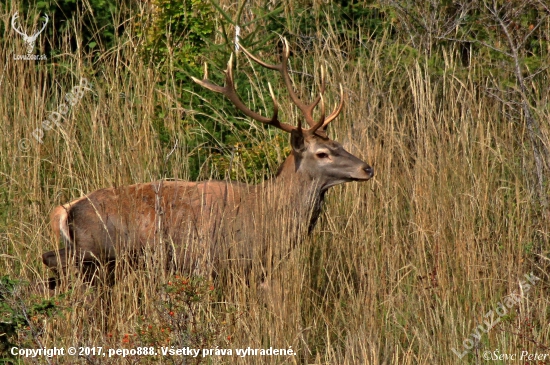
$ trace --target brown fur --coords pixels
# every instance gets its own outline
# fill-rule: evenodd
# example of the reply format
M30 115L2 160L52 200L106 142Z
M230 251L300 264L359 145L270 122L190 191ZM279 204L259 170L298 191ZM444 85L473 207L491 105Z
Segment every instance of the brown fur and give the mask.
M247 116L291 133L292 153L281 166L275 178L256 186L224 181L191 182L175 181L161 181L114 188L101 189L72 202L56 208L51 216L54 233L65 245L64 249L43 254L43 262L50 268L57 269L66 267L70 258L85 267L90 263L109 264L125 255L132 262L134 257L139 258L148 247L156 249L160 244L165 246L168 261L188 271L206 273L215 271L221 262L243 262L248 267L253 259L260 258L264 264L268 259L266 242L289 242L291 247L297 244L302 236L313 229L319 215L326 191L332 186L350 181L366 181L373 176L373 169L367 164L344 150L341 145L326 136L326 127L342 110L344 99L343 89L340 85L340 103L330 115L325 118L323 94L325 88L323 80L320 95L310 104L303 103L293 90L287 64L290 53L288 43L285 39L282 60L279 65L268 65L253 56L243 47L244 53L263 66L280 72L292 100L301 111L310 128L306 130L281 122L278 118L278 107L275 101L273 116L269 119L251 110L240 100L233 81L232 60L228 63L224 87L219 86L206 79L200 80L193 78L195 82L215 92L223 93L233 104ZM313 119L313 110L320 102L322 113L318 122Z
M64 249L48 252L43 255L43 263L54 270L67 267L69 258L74 257L77 264L84 265L90 263L105 264L114 261L122 254L138 258L147 245L165 244L171 263L190 272L198 270L204 274L215 269L221 260L234 259L249 261L254 257L265 259L264 237L278 235L280 240L287 239L293 245L316 224L326 189L338 183L355 180L368 180L372 175L372 168L343 149L338 143L316 136L309 136L293 144L294 151L282 165L276 177L256 186L226 181L187 182L183 181L158 181L114 188L101 189L62 206L55 208L51 215L51 224L56 237L66 245ZM331 163L320 170L318 158L314 156L319 150L330 155ZM277 228L273 222L278 219L288 222L285 226Z

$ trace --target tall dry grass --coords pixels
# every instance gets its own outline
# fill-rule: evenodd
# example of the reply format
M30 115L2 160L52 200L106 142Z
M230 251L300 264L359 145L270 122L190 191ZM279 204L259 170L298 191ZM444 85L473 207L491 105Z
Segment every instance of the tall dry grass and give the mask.
M532 170L523 123L506 119L506 106L483 91L490 81L480 79L476 63L465 69L447 54L442 77L434 77L424 57L391 66L379 64L388 45L385 40L369 43L370 57L351 62L345 55L338 40L329 33L307 57L322 60L329 68L329 86L342 82L347 93L347 105L329 133L350 151L374 166L376 174L372 182L335 187L329 192L324 214L315 231L300 247L275 263L269 292L230 277L212 282L176 277L153 259L143 269L125 272L113 287L85 287L76 272L70 272L70 290L55 298L60 313L35 324L44 331L30 336L30 343L47 347L98 346L108 348L145 346L152 343L201 348L290 348L298 353L292 357L210 357L203 359L171 358L176 363L431 364L482 363L484 350L518 354L522 351L549 353L550 340L548 289L548 228L536 205L528 171ZM119 46L93 61L90 55L65 48L53 63L14 61L11 54L24 54L24 44L12 33L0 51L0 114L1 120L0 175L6 226L1 228L0 273L34 282L46 280L50 275L41 262L41 254L58 246L50 232L48 216L53 207L100 188L172 177L186 179L189 174L185 144L174 149L162 147L150 122L162 107L166 127L183 136L188 132L180 128L182 112L192 119L194 111L177 103L175 86L158 87L158 72L142 63L131 40L121 39ZM519 280L530 271L541 279L461 361L451 350L464 351L462 343L487 319L483 317L508 295L520 292ZM59 127L44 132L43 144L36 143L31 134L83 76L93 84ZM59 357L51 363L150 363L153 357L115 358ZM166 288L178 280L191 280L191 295L176 297ZM263 93L256 103L270 104L265 81L250 78ZM283 117L293 120L297 116L287 100L281 100ZM36 293L32 288L21 293L20 303L27 303ZM224 123L223 112L212 109L212 117ZM8 30L11 12L0 15ZM209 92L205 91L196 102L208 103ZM21 138L28 138L29 150L20 148ZM77 31L68 30L64 38L80 37ZM540 120L549 120L548 110L540 110ZM202 176L214 174L206 163ZM298 67L306 67L306 60L293 60ZM46 362L21 358L22 363ZM172 311L161 303L173 303ZM272 222L282 227L286 221Z

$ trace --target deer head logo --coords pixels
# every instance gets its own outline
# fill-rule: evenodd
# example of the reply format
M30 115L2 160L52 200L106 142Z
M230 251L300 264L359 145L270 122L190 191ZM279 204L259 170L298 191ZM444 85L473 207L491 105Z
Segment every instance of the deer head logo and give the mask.
M27 52L30 55L33 51L35 44L36 40L41 33L42 33L46 26L49 20L49 16L45 15L44 16L45 21L42 27L38 32L31 36L30 36L18 29L15 23L17 18L18 18L18 12L17 12L13 15L11 23L12 27L15 31L16 32L22 36L26 44Z

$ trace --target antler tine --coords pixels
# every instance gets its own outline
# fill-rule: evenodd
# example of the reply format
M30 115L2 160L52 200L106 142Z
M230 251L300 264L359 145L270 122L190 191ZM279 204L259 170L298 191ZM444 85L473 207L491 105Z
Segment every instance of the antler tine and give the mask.
M320 94L321 110L321 115L318 123L324 123L325 117L325 106L324 99L322 95L323 94Z
M273 91L271 84L268 81L268 86L270 93L274 106L273 105L274 110L272 119L274 120L278 120L278 114L279 106Z
M323 94L321 94L317 97L320 99L321 113L321 115L319 121L314 125L310 128L309 132L313 134L320 128L324 126L325 120L325 105L324 101Z
M328 124L332 121L339 115L343 108L344 102L343 86L340 83L340 103L330 115L325 119L325 113L324 98L320 94L321 102L321 117L317 124L312 127L309 131L309 133L315 133L319 128L323 131L327 129Z
M313 118L312 112L315 107L318 103L318 101L314 101L313 103L308 105L301 100L294 91L288 68L288 59L290 55L290 48L287 40L283 37L283 42L284 44L282 61L279 70L282 76L288 91L290 97L294 104L302 111L304 118L310 127L312 127L316 124Z
M212 91L219 93L224 93L224 88L211 82L208 78L208 70L207 65L205 62L204 69L204 76L202 80L200 80L194 77L191 77L194 82Z
M340 102L339 104L331 114L327 117L322 126L323 131L328 125L331 122L340 114L343 109L344 103L344 93L342 84L339 84L340 92Z
M48 15L46 13L44 16L45 20L44 24L42 28L38 33L41 33L45 28L48 23L49 19Z
M202 81L193 77L192 80L198 84L212 91L225 95L235 106L239 110L249 117L264 124L269 124L285 131L290 132L296 128L286 123L281 123L278 119L278 103L270 86L270 93L274 103L274 112L272 118L265 117L249 109L241 100L237 93L234 85L232 65L233 63L233 53L228 62L226 71L225 86L223 87L213 83L208 78L208 71L205 64L205 75Z
M317 106L321 99L323 94L324 94L326 86L324 72L324 67L321 67L321 86L319 94L316 98L311 104L312 111L316 106Z
M240 47L246 55L262 66L272 70L278 70L278 72L281 68L281 65L275 65L269 64L261 60L254 55L250 52L243 46L240 43L239 45Z
M208 79L208 65L205 61L204 66L204 74L203 79Z

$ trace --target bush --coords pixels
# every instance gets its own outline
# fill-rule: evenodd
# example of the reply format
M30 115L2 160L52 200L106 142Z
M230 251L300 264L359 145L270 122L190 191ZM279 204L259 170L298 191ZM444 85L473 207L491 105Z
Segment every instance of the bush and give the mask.
M43 331L43 319L57 314L59 310L55 303L55 299L42 299L22 294L22 290L26 285L23 281L11 279L7 276L0 277L0 363L4 362L9 363L8 359L13 358L10 351L11 347L28 348L42 347L38 341Z

